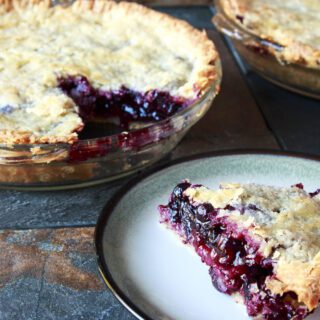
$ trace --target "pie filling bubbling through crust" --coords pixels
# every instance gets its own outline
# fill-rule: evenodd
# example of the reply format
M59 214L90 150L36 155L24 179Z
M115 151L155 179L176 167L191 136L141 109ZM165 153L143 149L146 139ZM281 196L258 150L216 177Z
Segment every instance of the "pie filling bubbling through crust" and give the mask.
M193 28L187 23L132 3L94 0L78 0L70 6L50 6L50 0L0 0L0 142L12 144L17 143L38 143L75 142L86 121L91 121L91 117L118 117L123 128L127 128L129 123L136 120L157 121L172 115L200 97L211 85L217 77L215 65L217 54L213 44L204 33Z
M303 320L318 305L320 288L318 235L320 204L318 197L319 192L307 194L301 184L285 189L266 187L255 185L225 184L217 191L211 191L199 185L191 185L187 180L174 187L168 205L159 206L161 221L175 231L186 244L192 245L203 262L210 266L209 272L214 286L219 291L240 298L246 306L249 315L257 319L272 320ZM286 273L292 275L286 279L283 275L283 270L294 269ZM283 219L292 220L282 226L277 225ZM294 225L303 223L300 219L304 219L304 226ZM304 269L299 269L300 263Z

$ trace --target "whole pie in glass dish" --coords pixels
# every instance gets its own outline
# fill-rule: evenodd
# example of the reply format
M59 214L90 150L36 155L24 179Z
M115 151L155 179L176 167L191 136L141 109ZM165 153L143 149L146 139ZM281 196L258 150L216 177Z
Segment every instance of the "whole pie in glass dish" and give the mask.
M96 0L79 0L68 6L59 5L53 6L49 0L0 0L0 143L11 144L73 143L79 139L79 134L88 123L97 123L107 121L115 122L125 131L129 130L132 123L163 120L186 108L202 97L219 77L216 67L218 56L214 46L205 33L192 28L189 24L133 3Z
M320 298L320 244L319 240L320 220L320 190L310 194L304 191L302 183L288 188L279 188L254 184L243 184L231 183L221 184L219 190L212 190L200 185L193 185L186 180L175 187L167 204L159 207L161 221L180 236L183 242L192 246L201 258L210 268L209 272L214 286L220 292L231 295L238 301L242 301L246 306L249 315L255 319L268 320L302 320L318 306Z
M231 37L236 48L247 63L254 69L272 81L287 88L320 99L320 42L319 35L320 21L319 17L320 7L320 2L316 0L289 0L285 1L277 0L268 1L260 0L216 0L217 14L213 20L218 29L226 35Z

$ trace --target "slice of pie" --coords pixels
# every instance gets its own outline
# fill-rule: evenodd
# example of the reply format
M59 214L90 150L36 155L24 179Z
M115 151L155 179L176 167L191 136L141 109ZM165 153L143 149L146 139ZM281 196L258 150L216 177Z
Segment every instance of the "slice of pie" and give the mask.
M16 144L23 143L38 143L75 142L86 123L100 119L116 119L126 131L132 121L157 121L167 118L194 102L206 92L217 78L217 53L214 46L205 33L195 29L185 22L151 10L137 4L124 2L118 3L106 0L78 0L67 6L60 5L52 6L50 0L0 0L0 143Z
M222 8L226 15L242 28L250 33L270 42L275 45L265 45L261 47L261 53L268 52L275 55L282 63L292 63L316 69L320 69L320 39L319 35L320 23L319 15L320 9L320 0L274 0L270 1L262 0L218 0ZM252 45L259 49L259 43L252 43ZM250 42L245 45L250 46Z
M272 320L302 320L318 306L320 298L320 191L310 194L306 192L301 184L287 188L278 188L253 184L222 184L216 192L199 185L191 185L187 180L174 187L168 205L159 206L161 221L175 231L185 243L193 246L196 252L209 267L213 285L219 291L233 296L245 303L249 315L255 319Z

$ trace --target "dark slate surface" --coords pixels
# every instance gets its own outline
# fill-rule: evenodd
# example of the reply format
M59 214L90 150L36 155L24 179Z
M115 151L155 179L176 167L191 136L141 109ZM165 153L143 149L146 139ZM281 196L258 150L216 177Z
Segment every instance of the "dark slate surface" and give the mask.
M113 320L119 319L124 320L132 320L136 318L127 311L113 296L110 291L106 290L97 292L91 291L80 291L72 289L59 285L55 285L44 283L41 293L41 301L40 299L36 320L104 320L108 319ZM21 318L16 318L18 319L25 320Z
M93 241L94 228L71 228L67 229L53 229L14 231L0 231L0 320L45 320L49 319L74 320L78 319L89 320L119 319L130 320L135 318L124 309L104 284L98 272Z
M293 151L320 154L320 101L287 91L267 81L255 73L248 70L247 79L254 95L270 127L283 149Z
M158 10L176 17L180 19L184 19L190 23L194 26L200 29L215 29L211 21L212 17L212 13L208 6L199 6L191 8L186 6L185 7L181 6L177 7L158 6L153 7Z
M310 98L282 88L268 81L253 71L251 71L249 66L242 60L233 47L230 41L226 41L240 68L255 99L266 121L268 126L272 131L276 138L280 146L283 150L316 154L320 154L320 101L316 99Z
M51 226L53 227L62 226L79 226L94 225L99 213L112 194L120 187L121 183L102 185L84 189L76 190L49 192L30 192L6 190L0 190L0 199L5 199L5 201L0 201L0 228L4 228L21 229ZM121 180L122 183L127 180Z
M39 296L41 285L40 280L29 278L19 278L6 285L0 289L0 320L13 320L17 319L26 320L32 320L36 319L37 307L37 303Z

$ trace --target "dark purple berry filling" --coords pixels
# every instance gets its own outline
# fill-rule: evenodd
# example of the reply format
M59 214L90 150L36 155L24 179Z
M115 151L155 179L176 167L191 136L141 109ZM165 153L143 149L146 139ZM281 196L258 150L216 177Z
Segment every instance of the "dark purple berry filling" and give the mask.
M72 99L79 108L79 114L86 124L83 130L79 135L80 139L100 138L95 144L91 143L87 147L80 142L74 144L70 147L69 158L70 162L84 161L92 158L106 156L111 150L113 145L117 145L122 148L127 149L138 148L154 142L154 133L147 128L141 128L136 132L124 132L124 130L128 131L129 127L132 122L155 122L169 118L177 112L190 105L194 101L183 98L171 96L168 92L153 90L143 93L132 90L123 86L119 90L109 91L94 88L86 77L80 76L67 76L58 78L58 85L61 90ZM119 125L107 124L104 121L93 124L91 120L100 119L110 119L110 118L118 120ZM163 124L163 129L156 138L161 140L162 136L166 137L166 130L172 130L171 123ZM117 134L117 141L113 141L109 135Z
M265 282L266 278L274 276L272 261L263 257L258 251L259 245L253 242L247 234L240 232L223 217L218 217L219 208L213 208L211 204L203 204L197 205L190 203L189 198L183 195L184 191L192 185L187 182L183 182L174 188L168 205L159 207L162 222L167 224L179 234L185 242L193 246L203 262L210 266L209 272L214 286L218 291L228 294L239 293L243 298L249 315L253 317L262 315L264 320L302 320L307 316L308 312L306 307L299 305L294 293L287 293L282 296L272 294L266 287ZM247 210L258 210L254 205L241 208L240 212ZM227 210L237 210L228 205Z
M308 194L312 197L314 197L320 194L320 189L315 190L317 191L311 192ZM293 185L293 186L298 188L302 190L304 190L304 185L301 183L300 183Z
M317 189L317 190L311 193L309 193L311 197L314 197L320 194L320 189Z
M298 188L302 190L304 189L304 185L302 183L298 183L292 186Z
M131 122L136 121L159 121L168 118L191 103L191 101L180 97L173 97L168 92L153 90L143 93L132 90L122 86L119 90L109 91L94 88L86 77L82 76L69 76L65 77L59 77L58 82L59 88L69 96L75 103L79 107L80 115L85 121L89 121L93 117L101 117L105 118L116 117L120 122L120 126L124 129L128 129Z
M244 21L244 17L240 15L236 15L236 19L239 21L241 22L239 23L243 23Z
M156 136L149 128L142 128L137 132L134 131L130 132L125 132L119 133L116 137L106 136L108 137L103 137L93 142L91 142L86 146L82 141L74 143L70 146L69 157L69 161L73 163L86 160L97 157L102 157L108 154L112 150L113 146L120 147L123 151L132 150L139 150L142 145L145 146L155 141L155 139L161 139L161 135ZM170 130L170 124L163 126L163 131L162 133L164 137Z

